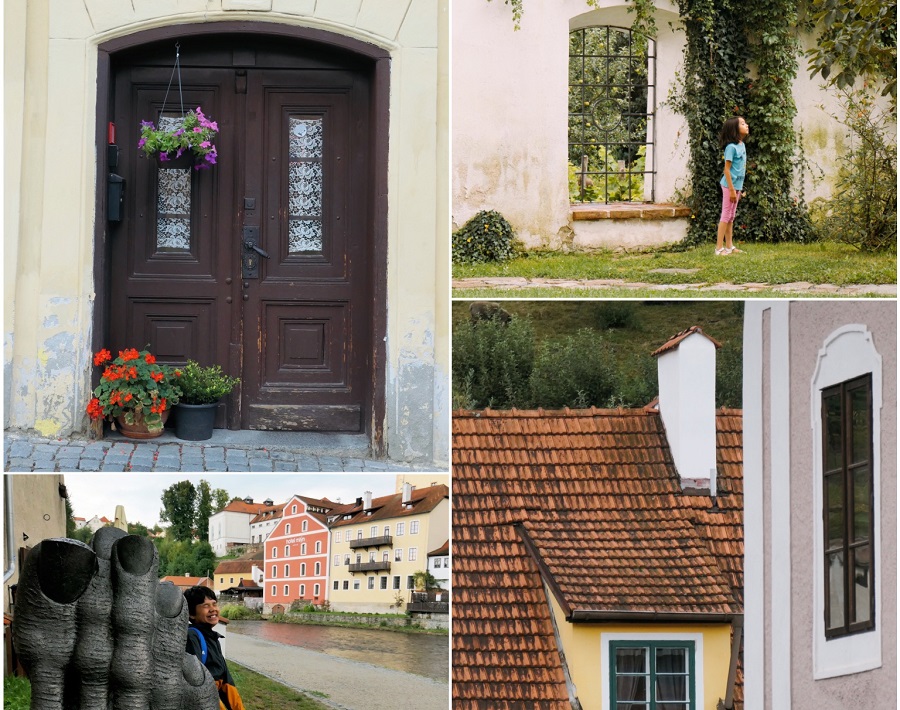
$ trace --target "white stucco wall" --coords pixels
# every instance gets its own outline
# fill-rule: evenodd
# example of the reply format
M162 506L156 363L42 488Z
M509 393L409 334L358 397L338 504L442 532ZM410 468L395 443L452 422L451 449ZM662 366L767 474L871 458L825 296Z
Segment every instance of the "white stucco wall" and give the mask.
M12 0L4 3L5 115L4 313L5 426L36 430L44 435L63 435L87 428L84 410L90 390L92 317L95 298L93 276L97 46L104 41L151 28L179 24L241 20L266 21L326 30L379 46L391 53L388 209L387 337L385 438L391 458L447 461L449 421L448 260L446 244L449 215L446 179L449 147L447 34L449 25L447 0L158 0L154 1L84 0L63 3L50 0Z
M570 221L567 164L567 130L568 42L570 30L596 25L630 27L634 19L623 0L598 0L598 9L590 9L585 0L528 0L519 30L515 32L510 7L499 0L475 0L453 3L453 75L452 118L453 132L452 213L454 228L461 226L481 209L494 209L504 214L528 247L609 248L619 231L618 246L635 246L678 241L685 235L686 221L665 222L646 227L621 221L592 227ZM658 0L656 16L656 171L655 203L671 202L680 190L688 189L686 124L665 105L677 71L683 66L683 35L676 5L666 0ZM845 147L844 130L829 114L840 114L834 90L824 90L821 78L810 79L805 58L801 56L793 91L798 111L795 126L803 135L804 152L812 168L801 177L806 201L831 195L837 157ZM813 36L803 37L803 49L816 44Z
M217 556L222 556L226 554L229 543L246 544L250 543L250 522L254 516L249 514L230 511L221 511L209 517L209 541L210 545Z

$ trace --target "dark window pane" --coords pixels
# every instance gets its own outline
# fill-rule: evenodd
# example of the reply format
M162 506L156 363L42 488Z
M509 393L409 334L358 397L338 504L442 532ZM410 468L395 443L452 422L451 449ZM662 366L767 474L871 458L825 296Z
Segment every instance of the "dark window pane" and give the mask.
M616 673L647 673L647 648L618 648L616 651Z
M872 589L871 572L871 548L867 545L852 550L854 595L854 606L851 612L852 616L851 623L868 622L871 616L870 594Z
M828 621L827 628L830 629L843 627L845 623L844 616L844 584L845 576L843 551L826 556L827 573L829 584L829 597L826 601L828 608Z
M852 450L851 463L868 461L869 457L871 436L870 432L869 399L869 392L867 387L859 387L850 392Z
M853 541L869 540L871 521L870 498L870 482L871 478L868 466L853 471Z
M624 703L617 703L616 710L645 710L649 707L649 703L636 703L626 702Z
M842 453L843 441L841 429L841 394L837 392L823 398L823 404L825 427L824 433L825 453L824 472L841 469L842 465Z
M843 545L845 520L843 496L843 481L840 473L827 476L825 486L827 521L826 541L828 550Z
M687 676L681 675L662 675L656 677L656 700L661 701L683 701L688 700L688 680Z
M639 676L617 675L616 679L617 691L617 700L635 700L642 701L647 700L647 676Z
M687 663L687 649L683 648L656 648L656 673L673 673L684 674L688 672Z
M659 703L655 706L657 710L688 710L689 704L687 703Z

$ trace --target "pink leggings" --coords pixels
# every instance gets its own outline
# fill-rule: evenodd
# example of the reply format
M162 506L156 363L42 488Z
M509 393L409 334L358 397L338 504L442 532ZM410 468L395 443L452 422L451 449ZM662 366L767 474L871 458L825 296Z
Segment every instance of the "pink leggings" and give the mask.
M733 222L735 218L736 209L741 197L741 191L736 191L737 197L735 202L730 202L730 191L728 187L720 185L723 195L720 222L729 223Z

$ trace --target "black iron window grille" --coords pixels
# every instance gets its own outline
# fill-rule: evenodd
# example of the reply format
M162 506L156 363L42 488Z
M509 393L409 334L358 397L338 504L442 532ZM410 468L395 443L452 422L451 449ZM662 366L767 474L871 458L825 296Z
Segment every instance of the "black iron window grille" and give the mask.
M570 33L568 150L570 199L574 202L653 202L655 167L655 41L638 36L625 28L602 26L579 29Z

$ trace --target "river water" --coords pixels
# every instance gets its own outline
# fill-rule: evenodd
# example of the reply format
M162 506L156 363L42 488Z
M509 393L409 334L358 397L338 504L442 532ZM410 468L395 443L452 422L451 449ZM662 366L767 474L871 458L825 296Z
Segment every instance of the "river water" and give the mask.
M296 646L334 656L427 677L439 681L448 682L449 666L449 636L428 634L395 632L373 629L362 629L259 621L235 620L228 623L228 633L237 633L287 645Z

